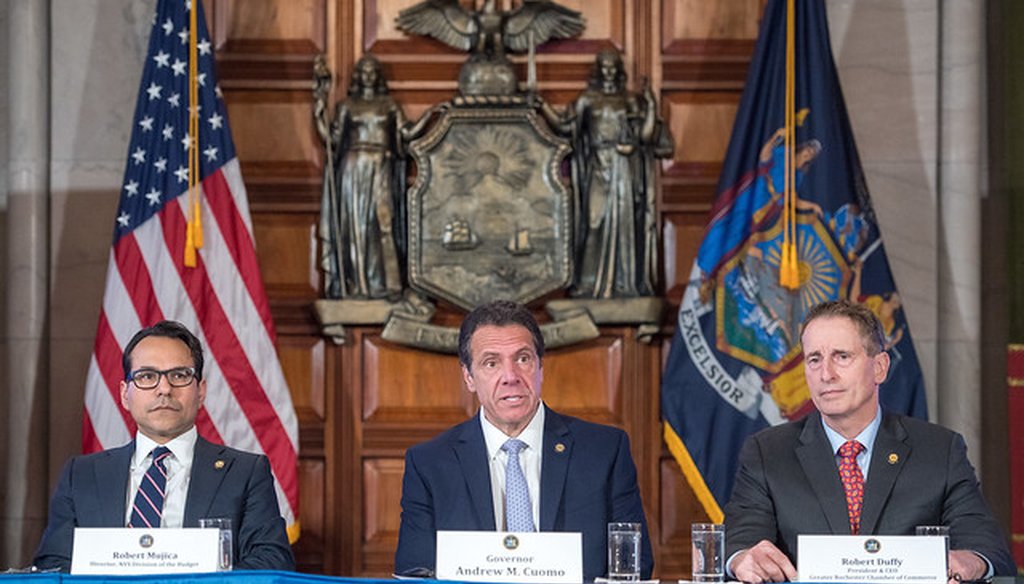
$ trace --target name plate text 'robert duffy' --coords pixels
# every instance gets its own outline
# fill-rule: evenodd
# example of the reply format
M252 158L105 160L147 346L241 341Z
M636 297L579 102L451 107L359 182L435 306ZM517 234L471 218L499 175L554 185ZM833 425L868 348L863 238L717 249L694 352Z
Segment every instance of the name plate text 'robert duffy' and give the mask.
M219 554L219 530L194 528L171 529L107 528L75 528L71 570L71 574L116 575L191 573L217 571Z
M814 582L877 583L945 584L947 580L947 566L946 538L938 536L865 536L799 535L798 540L798 572L800 581Z
M484 582L555 583L576 584L582 582L582 539L580 533L548 532L511 533L486 531L437 531L436 577L440 580L454 580Z

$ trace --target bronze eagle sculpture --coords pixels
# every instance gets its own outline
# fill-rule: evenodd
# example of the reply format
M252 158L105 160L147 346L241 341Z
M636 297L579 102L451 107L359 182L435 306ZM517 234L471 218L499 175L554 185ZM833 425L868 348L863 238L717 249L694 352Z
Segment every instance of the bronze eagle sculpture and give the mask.
M458 0L425 0L401 11L396 19L398 28L406 32L432 37L452 47L476 54L483 54L503 60L505 52L522 53L553 38L569 38L579 34L585 29L585 21L580 12L556 4L550 0L523 0L519 7L509 11L500 11L495 8L495 0L486 0L482 9L478 11L469 10L461 6Z

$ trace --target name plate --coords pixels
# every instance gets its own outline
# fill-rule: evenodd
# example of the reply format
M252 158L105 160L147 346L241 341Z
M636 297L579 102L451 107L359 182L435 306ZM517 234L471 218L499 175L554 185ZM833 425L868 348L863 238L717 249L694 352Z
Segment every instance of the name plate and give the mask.
M436 577L440 580L455 580L481 582L508 582L577 584L583 582L582 571L582 538L580 533L550 532L509 533L486 531L437 531Z
M107 528L75 528L70 574L117 575L190 573L217 571L219 554L219 530L194 528L170 529Z
M863 536L799 535L798 540L798 566L799 580L808 582L883 583L945 584L947 580L947 561L946 538L939 536Z

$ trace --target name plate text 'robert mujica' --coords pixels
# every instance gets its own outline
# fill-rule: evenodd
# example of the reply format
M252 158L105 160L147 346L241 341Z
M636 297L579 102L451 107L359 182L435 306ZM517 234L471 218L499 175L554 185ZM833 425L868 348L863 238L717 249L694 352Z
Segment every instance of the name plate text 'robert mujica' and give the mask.
M105 528L75 528L71 570L71 574L116 575L159 574L217 572L219 554L219 530L193 528L171 529Z

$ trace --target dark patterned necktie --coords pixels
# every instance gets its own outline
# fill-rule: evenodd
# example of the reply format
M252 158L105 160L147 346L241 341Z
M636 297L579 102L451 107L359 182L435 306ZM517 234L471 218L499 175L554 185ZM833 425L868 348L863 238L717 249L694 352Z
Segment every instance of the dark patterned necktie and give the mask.
M862 444L853 440L844 443L839 449L840 460L839 465L839 475L844 488L847 502L851 533L856 536L859 532L864 490L864 478L856 458L865 448Z
M162 512L165 497L167 477L166 458L172 454L168 448L162 446L155 448L152 452L152 463L143 477L134 501L128 527L137 527L159 528L161 524Z
M534 532L534 526L532 508L527 482L519 461L519 452L526 448L527 444L517 439L509 439L501 448L508 453L508 460L506 466L506 503L505 507L506 523L506 530L514 532Z

